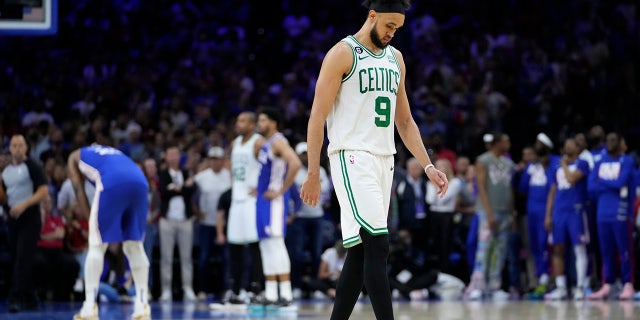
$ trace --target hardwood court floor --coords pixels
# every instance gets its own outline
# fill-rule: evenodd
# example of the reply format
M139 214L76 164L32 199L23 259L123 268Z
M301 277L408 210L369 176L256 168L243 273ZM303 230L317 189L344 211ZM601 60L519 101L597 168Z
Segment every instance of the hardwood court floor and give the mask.
M394 311L396 320L416 320L427 319L450 320L458 319L465 320L502 320L506 319L527 320L556 320L627 319L640 319L640 302L627 301L583 302L564 301L560 302L517 301L495 302L431 302L394 302ZM206 303L152 303L152 316L153 320L177 319L328 319L332 305L326 301L300 302L298 312L285 314L271 313L259 313L232 311L210 311ZM48 303L38 312L27 312L12 314L7 313L6 304L0 305L0 319L13 320L70 320L79 307L80 303ZM100 320L118 320L127 319L132 309L132 305L116 304L102 304L100 310ZM368 302L358 302L350 319L355 320L375 320L372 309Z

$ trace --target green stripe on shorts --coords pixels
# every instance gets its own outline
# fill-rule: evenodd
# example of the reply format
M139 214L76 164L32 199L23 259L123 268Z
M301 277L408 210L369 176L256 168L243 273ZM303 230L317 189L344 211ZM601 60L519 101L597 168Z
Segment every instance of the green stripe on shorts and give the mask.
M374 228L363 219L359 214L355 200L348 173L346 165L345 154L344 150L340 150L340 158L341 170L343 174L343 179L348 199L355 219L357 223L361 225L366 231L373 235L385 234L389 232L386 227L378 228Z

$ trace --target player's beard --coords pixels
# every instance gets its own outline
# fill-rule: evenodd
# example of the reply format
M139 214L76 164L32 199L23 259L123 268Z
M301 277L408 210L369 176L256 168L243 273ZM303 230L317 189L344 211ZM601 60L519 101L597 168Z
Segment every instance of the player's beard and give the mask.
M377 24L375 24L372 29L370 33L370 38L373 44L377 47L381 49L385 49L388 44L383 44L378 33L376 29Z

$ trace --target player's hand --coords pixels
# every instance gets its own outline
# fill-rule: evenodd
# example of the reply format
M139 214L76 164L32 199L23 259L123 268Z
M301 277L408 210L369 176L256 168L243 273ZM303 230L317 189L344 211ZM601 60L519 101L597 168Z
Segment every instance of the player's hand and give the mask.
M16 204L12 208L11 206L10 213L11 217L15 218L16 220L26 209L26 207L24 202Z
M273 200L283 194L277 191L272 190L268 190L264 193L263 197L268 200Z
M226 240L226 238L224 234L222 233L220 233L217 235L216 242L218 245L222 245L225 244Z
M250 188L249 192L248 194L253 197L256 197L257 196L257 192L256 188Z
M544 221L544 225L545 229L549 232L551 232L553 227L553 221L551 217L550 216L546 216Z
M489 228L492 232L495 232L497 229L497 220L493 214L487 214L487 221Z
M425 171L430 181L436 185L438 189L437 193L440 198L444 197L447 191L448 187L448 180L445 174L441 171L434 167L430 166Z
M307 177L303 184L301 188L300 195L301 200L306 204L314 208L318 205L320 198L321 185L320 182L319 174L307 174Z

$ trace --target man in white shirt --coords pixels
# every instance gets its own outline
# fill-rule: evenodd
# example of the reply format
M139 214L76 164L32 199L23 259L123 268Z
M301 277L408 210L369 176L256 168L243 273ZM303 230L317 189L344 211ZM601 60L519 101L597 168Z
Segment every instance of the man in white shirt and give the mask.
M224 168L224 162L225 154L224 149L218 146L214 146L209 149L207 154L207 158L200 164L198 172L194 177L194 181L199 191L198 205L199 231L199 240L198 273L200 276L200 285L198 298L204 300L207 293L212 293L212 280L207 276L211 274L207 263L212 253L212 245L217 239L216 225L218 204L221 195L231 187L231 175L229 169ZM219 255L224 255L222 247L216 245L215 249ZM224 283L223 279L216 279L216 282ZM224 275L223 271L220 275Z
M177 147L171 146L165 150L165 161L168 168L159 172L159 188L161 200L161 217L159 223L160 251L161 261L160 265L162 293L159 301L172 301L172 284L174 248L177 242L180 257L180 266L182 277L182 283L185 301L195 301L196 297L192 287L193 273L192 257L193 241L193 208L191 204L191 197L195 188L194 182L188 171L180 167L181 150Z

